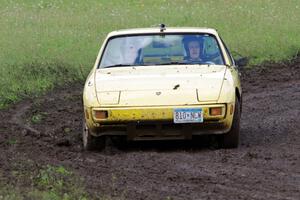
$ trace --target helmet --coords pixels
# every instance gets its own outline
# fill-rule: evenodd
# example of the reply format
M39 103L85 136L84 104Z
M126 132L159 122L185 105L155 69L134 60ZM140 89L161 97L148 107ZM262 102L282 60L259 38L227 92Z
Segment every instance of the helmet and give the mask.
M188 46L189 42L190 42L194 41L199 42L200 48L201 50L203 46L203 40L201 36L197 35L185 35L182 40L182 42L184 46L185 51L187 56L185 57L189 58L190 56L190 54Z

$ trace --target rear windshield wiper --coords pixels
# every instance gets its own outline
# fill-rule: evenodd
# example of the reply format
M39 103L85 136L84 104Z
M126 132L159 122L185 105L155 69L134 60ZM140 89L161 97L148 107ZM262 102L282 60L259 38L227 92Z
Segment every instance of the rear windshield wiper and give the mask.
M182 65L189 64L187 62L175 61L171 61L173 62L160 63L154 64L157 65Z
M137 65L123 64L114 64L116 65L112 65L103 67L103 68L107 68L120 67L128 67L135 66Z

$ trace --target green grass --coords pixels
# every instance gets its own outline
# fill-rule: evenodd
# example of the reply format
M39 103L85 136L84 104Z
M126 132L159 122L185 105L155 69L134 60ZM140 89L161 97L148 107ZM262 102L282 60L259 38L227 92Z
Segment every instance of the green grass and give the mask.
M0 200L25 200L29 199L34 200L87 200L91 199L106 200L118 200L125 199L124 197L125 191L119 195L118 193L108 194L100 193L101 189L89 193L84 179L80 175L75 173L70 169L61 165L56 166L54 165L40 165L31 160L23 159L25 160L13 160L10 166L10 169L3 171L0 168ZM116 186L114 183L118 177L113 176L108 182L112 181L112 187L115 192Z
M160 23L164 23L170 26L183 26L212 27L217 29L231 50L252 58L251 64L256 64L270 60L277 61L289 59L296 55L300 48L300 7L299 0L284 1L280 0L221 0L175 0L169 1L153 0L149 1L143 0L113 0L109 1L103 0L90 0L86 1L76 0L0 0L0 108L15 102L22 98L42 93L58 85L84 79L93 65L100 46L106 34L115 29L156 26Z
M16 199L21 200L25 199L42 200L85 200L90 199L88 195L85 191L82 180L62 166L52 166L48 165L35 172L18 170L12 171L12 176L16 179L15 184L5 184L0 182L0 200L14 200ZM28 183L26 184L19 184L23 181ZM0 177L1 179L1 172Z
M72 172L69 171L62 166L56 167L48 165L43 169L40 170L38 175L33 179L35 186L33 191L28 194L35 199L49 199L56 200L54 199L61 200L59 199L68 200L74 199L83 200L87 200L87 198L84 189L81 185L81 181L76 179Z

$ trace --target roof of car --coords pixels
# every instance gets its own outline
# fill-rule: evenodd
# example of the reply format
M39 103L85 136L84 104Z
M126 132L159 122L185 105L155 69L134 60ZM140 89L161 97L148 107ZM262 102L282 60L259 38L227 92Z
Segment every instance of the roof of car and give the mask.
M217 31L214 29L210 28L206 28L188 27L167 27L162 31L165 33L206 33L210 34L217 35ZM129 29L125 29L114 31L109 33L108 36L109 37L120 35L142 34L161 33L161 28L159 27L151 28L141 28Z

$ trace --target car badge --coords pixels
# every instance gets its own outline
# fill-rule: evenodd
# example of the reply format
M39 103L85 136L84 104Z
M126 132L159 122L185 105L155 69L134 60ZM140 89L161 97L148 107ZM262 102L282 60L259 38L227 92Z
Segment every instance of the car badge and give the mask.
M158 97L161 93L162 92L156 92L156 94Z

